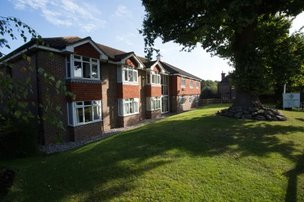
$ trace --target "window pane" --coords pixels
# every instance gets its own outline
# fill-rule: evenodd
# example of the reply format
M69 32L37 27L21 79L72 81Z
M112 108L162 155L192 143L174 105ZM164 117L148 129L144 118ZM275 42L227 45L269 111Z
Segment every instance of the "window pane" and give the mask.
M124 104L125 114L130 114L130 107L129 103L126 103Z
M85 122L93 121L92 120L92 108L93 107L89 106L84 108L85 110Z
M128 70L129 80L130 81L134 81L133 71L132 70Z
M137 82L137 76L138 78L137 71L134 70L133 72L134 76L133 74L134 78L134 81Z
M74 76L77 77L82 77L82 73L81 62L75 61L74 64Z
M82 58L80 56L74 55L74 59L76 59L80 60Z
M88 105L86 106L91 105L91 101L84 101L84 105Z
M128 70L126 69L124 69L124 81L128 81Z
M92 78L98 78L98 66L96 64L92 64Z
M83 121L83 108L76 108L76 115L77 121L76 119L77 123L82 123Z
M93 106L94 120L99 120L101 118L100 107L98 106Z
M88 63L83 63L83 77L86 78L90 78L90 64Z
M134 102L134 112L136 112L137 114L138 110L138 102Z
M80 102L76 102L77 107L78 106L82 106L83 104L83 102L81 100Z
M87 57L82 57L83 61L90 62L90 59Z

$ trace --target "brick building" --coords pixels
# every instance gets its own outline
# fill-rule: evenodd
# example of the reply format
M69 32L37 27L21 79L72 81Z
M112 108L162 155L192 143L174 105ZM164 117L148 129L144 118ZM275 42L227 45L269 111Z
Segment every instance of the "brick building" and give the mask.
M230 80L230 76L228 73L227 77L223 71L221 74L221 80L222 81L218 82L218 94L219 94L222 101L223 102L232 102L235 98L236 94L234 86L232 85Z
M112 128L129 126L145 119L157 118L164 113L185 111L197 106L201 90L200 83L201 79L193 75L160 60L148 61L132 52L124 52L95 42L89 37L84 38L74 37L58 37L54 38L44 38L38 42L34 40L30 41L6 56L3 60L13 65L10 75L14 78L32 76L33 80L32 84L34 92L29 100L43 104L45 95L45 86L39 74L34 71L29 75L22 74L20 68L27 65L22 56L23 52L29 56L34 69L42 68L56 77L56 79L64 81L67 89L75 95L73 99L62 96L59 104L62 110L62 119L67 130L63 136L63 141L78 141L93 136L99 135ZM56 141L53 129L46 123L42 123L41 144L50 144ZM37 108L34 112L41 115L41 111Z

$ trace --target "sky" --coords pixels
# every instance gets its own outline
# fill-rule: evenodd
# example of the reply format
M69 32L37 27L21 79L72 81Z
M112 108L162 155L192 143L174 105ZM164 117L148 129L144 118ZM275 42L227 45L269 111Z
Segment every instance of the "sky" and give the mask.
M96 43L100 43L114 48L128 52L133 51L140 56L145 56L144 51L144 40L138 31L141 27L145 12L140 0L77 0L0 0L0 16L12 16L18 18L33 28L43 37L51 37L74 36L85 37L90 36ZM222 72L227 73L233 70L233 67L229 66L227 61L216 56L212 56L199 46L190 52L181 51L182 47L172 42L162 44L160 40L156 40L155 48L159 49L162 56L161 60L169 63L201 78L207 80L220 80ZM6 54L19 47L24 43L22 39L18 39L10 42L11 48L2 50ZM292 32L304 25L304 14L302 14L294 20Z

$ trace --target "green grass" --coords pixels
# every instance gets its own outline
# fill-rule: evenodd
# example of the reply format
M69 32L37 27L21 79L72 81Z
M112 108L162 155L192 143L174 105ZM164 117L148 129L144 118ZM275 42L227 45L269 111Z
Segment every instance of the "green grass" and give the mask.
M1 162L17 170L16 180L5 201L285 201L304 201L304 112L283 112L289 119L285 122L272 122L241 120L236 120L213 115L221 106L213 106L175 115L146 126L123 133L72 151L47 156Z

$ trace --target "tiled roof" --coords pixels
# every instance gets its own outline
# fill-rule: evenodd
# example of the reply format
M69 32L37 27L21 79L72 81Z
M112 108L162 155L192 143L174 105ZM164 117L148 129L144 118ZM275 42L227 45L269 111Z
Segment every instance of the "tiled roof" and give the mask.
M62 49L63 49L68 45L70 45L80 41L80 40L84 40L82 38L75 36L69 36L65 37L60 37L46 38L42 38L42 41L44 45L61 50Z
M91 39L90 37L82 38L75 36L65 36L67 37L62 37L42 38L40 42L38 39L38 43L42 43L42 45L60 50L64 50L66 46L71 45L78 42L81 42L82 40ZM120 50L101 44L95 43L101 50L103 52L109 57L113 60L116 60L121 59L134 52L127 52ZM179 74L196 79L201 80L201 78L195 76L187 72L169 64L165 62L161 61L160 61L164 68L169 72L173 74ZM29 47L37 42L36 40L32 40L7 55L6 57L23 50L24 49ZM147 61L147 59L143 57L137 56L142 62L148 66L150 66L156 62L157 61Z
M179 74L192 78L199 80L203 80L202 79L187 72L183 70L169 64L165 62L161 61L160 61L163 67L168 71L173 74Z

